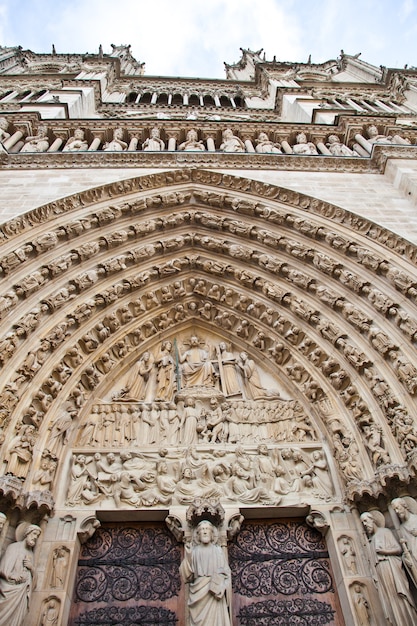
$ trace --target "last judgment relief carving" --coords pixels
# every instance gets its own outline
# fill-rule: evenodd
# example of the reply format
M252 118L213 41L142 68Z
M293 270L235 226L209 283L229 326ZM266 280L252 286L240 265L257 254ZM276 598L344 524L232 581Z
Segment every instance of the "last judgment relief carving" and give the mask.
M103 400L96 399L80 422L73 454L66 504L71 507L165 507L171 505L190 505L196 497L248 505L263 504L298 503L307 497L316 501L329 501L335 492L327 460L311 419L298 401L287 397L285 389L245 352L237 350L227 342L203 336L201 332L165 340L155 347L140 354L127 373L121 375Z

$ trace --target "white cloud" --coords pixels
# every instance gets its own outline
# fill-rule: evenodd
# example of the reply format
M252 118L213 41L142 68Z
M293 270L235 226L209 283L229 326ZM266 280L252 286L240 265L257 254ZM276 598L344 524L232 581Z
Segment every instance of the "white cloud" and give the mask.
M306 61L310 53L314 63L337 57L341 48L352 54L362 51L362 58L378 65L415 64L416 0L401 0L398 5L389 0L316 0L258 0L146 0L57 0L0 0L0 45L20 45L38 52L50 51L53 42L58 52L97 52L100 42L106 52L111 52L110 44L130 43L135 58L146 62L146 74L218 77L224 77L223 62L232 63L240 59L240 48L265 49L267 60L275 56L282 61Z

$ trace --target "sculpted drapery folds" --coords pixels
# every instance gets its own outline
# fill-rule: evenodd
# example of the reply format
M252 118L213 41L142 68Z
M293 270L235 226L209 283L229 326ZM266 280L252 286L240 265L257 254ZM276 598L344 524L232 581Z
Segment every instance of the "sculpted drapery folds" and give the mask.
M179 569L184 582L188 583L188 603L189 617L188 626L231 626L227 599L227 591L230 587L231 573L224 554L220 546L215 544L216 529L210 522L204 520L198 524L195 534L195 545L185 544L185 557Z
M210 360L208 351L200 346L200 342L198 337L194 335L190 338L189 344L189 348L179 355L179 362L181 363L182 387L208 386L210 387L214 386L214 371L213 366Z
M392 625L411 626L416 625L417 613L410 591L406 574L402 565L402 550L400 545L393 535L392 531L385 527L384 515L378 511L372 511L361 514L361 521L370 540L370 550L378 581L380 598L386 617Z
M29 610L29 602L35 580L35 571L33 561L33 549L41 532L39 526L29 524L25 531L23 540L15 542L8 546L0 562L0 626L21 626Z
M414 499L407 497L393 499L391 504L400 521L399 535L403 550L403 560L409 574L417 589L417 505Z

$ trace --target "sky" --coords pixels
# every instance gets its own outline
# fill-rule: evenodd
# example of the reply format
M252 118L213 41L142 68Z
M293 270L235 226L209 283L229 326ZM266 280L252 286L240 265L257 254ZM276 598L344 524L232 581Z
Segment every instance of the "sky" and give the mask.
M101 43L106 54L111 52L111 44L131 44L131 52L137 60L146 63L145 74L150 75L225 78L224 63L236 63L241 56L240 48L263 49L268 61L276 56L277 60L307 62L310 54L313 63L337 58L342 48L347 55L361 53L362 59L375 65L391 67L417 66L417 0L0 0L0 46L19 46L37 52L50 52L54 43L57 53L97 53Z

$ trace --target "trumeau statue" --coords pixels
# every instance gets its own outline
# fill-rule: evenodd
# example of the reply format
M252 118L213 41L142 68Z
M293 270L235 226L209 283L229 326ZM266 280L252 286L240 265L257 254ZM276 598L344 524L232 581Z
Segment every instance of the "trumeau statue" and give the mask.
M185 544L185 555L180 567L181 577L188 586L188 603L189 619L186 623L190 626L231 626L227 597L231 582L231 573L222 549L216 543L217 530L210 521L203 520L198 525L195 532L194 542Z

